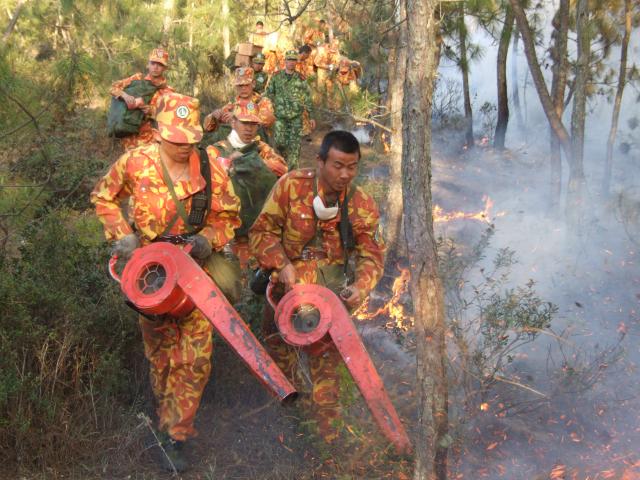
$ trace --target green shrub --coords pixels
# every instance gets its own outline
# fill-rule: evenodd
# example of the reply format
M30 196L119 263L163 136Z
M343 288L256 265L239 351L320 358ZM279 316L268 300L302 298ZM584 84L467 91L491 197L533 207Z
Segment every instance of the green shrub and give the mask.
M2 258L0 266L0 419L0 444L4 465L21 464L43 467L51 462L59 462L60 452L66 452L69 461L78 461L71 456L91 455L96 450L97 433L114 427L124 417L115 415L136 394L131 388L131 353L139 341L134 315L124 306L117 286L106 273L107 252L103 245L100 225L94 217L67 211L46 213L41 222L29 224L23 233L18 256Z

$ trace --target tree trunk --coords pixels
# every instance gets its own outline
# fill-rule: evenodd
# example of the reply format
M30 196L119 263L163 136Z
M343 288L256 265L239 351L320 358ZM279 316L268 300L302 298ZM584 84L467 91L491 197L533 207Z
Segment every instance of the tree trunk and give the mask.
M461 70L463 83L464 110L465 118L465 145L470 148L474 146L473 123L473 118L469 84L467 50L466 39L467 33L465 21L465 17L464 2L461 2L459 6L458 32L459 38L460 58L459 65Z
M560 0L559 7L553 22L554 28L554 47L550 50L553 63L553 73L551 94L557 116L561 119L564 111L564 100L568 70L567 49L569 10L569 0ZM550 184L549 207L551 212L557 212L559 207L562 187L562 169L561 146L552 129L550 133Z
M164 12L162 35L162 46L168 49L170 32L173 19L174 5L174 0L164 0L163 6Z
M22 9L27 0L19 0L14 10L9 23L7 27L4 32L2 39L2 44L5 45L9 37L14 29L16 25Z
M222 0L222 25L223 47L223 52L225 60L231 54L230 42L229 17L230 12L228 0Z
M436 36L437 27L434 15L437 4L435 0L406 0L407 22L407 55L402 116L403 124L403 145L402 162L404 226L411 276L410 286L416 321L417 355L417 392L419 392L418 432L414 480L445 480L448 441L447 383L445 363L445 323L443 289L439 276L435 237L433 227L431 185L431 122L432 100L439 51Z
M569 162L569 181L567 193L567 202L566 207L567 219L570 225L578 226L585 206L583 197L585 179L583 165L585 120L586 120L586 104L588 75L590 55L590 41L588 27L589 11L588 0L578 0L576 6L577 50L577 59L575 81L575 89L571 119L572 155Z
M607 146L604 173L602 185L602 193L606 198L609 194L612 170L613 156L613 149L617 133L618 123L621 106L621 102L626 82L627 56L632 24L631 0L625 0L624 5L625 30L621 47L621 55L618 81L610 130L607 142Z
M405 76L405 68L407 57L406 32L406 22L399 23L406 15L405 3L401 0L397 15L398 31L394 47L389 54L388 74L389 78L389 107L391 114L390 118L391 122L390 153L389 161L390 165L389 191L388 195L386 232L385 239L388 247L387 262L396 262L398 254L403 255L406 249L401 233L402 217L402 131L402 111Z
M497 58L497 85L498 99L497 121L494 139L494 149L505 149L505 139L509 118L508 98L506 69L508 50L514 21L514 17L511 9L507 4L506 9L503 29L501 33Z
M519 0L509 0L517 23L518 29L522 37L528 64L533 80L535 86L545 114L566 155L570 158L572 154L572 149L569 135L561 120L556 113L553 102L550 96L536 55L534 39L523 8Z
M519 82L517 64L517 59L519 35L519 32L516 26L513 33L513 42L511 60L511 75L512 97L512 101L516 115L518 129L522 132L525 130L525 124L520 103L519 88Z

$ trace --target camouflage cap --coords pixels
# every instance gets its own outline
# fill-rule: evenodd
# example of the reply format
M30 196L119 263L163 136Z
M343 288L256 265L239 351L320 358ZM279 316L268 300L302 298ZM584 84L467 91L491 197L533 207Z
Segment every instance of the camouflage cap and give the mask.
M200 122L199 100L195 98L172 92L170 92L160 97L157 104L156 119L158 126L158 130L162 139L175 143L188 143L193 144L197 143L202 139L203 131Z
M252 62L258 64L264 64L265 62L265 57L262 53L258 53L253 57Z
M295 50L287 50L285 54L285 60L293 60L298 61L299 59L299 55L297 51Z
M261 123L261 120L258 114L258 107L254 102L250 102L245 105L237 105L233 112L234 117L238 120L242 122Z
M149 61L156 62L161 64L167 67L169 62L169 57L168 53L165 49L161 48L153 49L149 55Z
M249 67L241 67L236 69L235 74L234 85L238 86L239 85L247 85L252 83L254 79L254 70Z

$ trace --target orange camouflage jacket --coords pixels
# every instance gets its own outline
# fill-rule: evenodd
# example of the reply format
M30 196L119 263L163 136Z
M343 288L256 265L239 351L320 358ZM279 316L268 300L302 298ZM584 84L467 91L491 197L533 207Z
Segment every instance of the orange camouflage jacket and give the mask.
M267 74L271 75L276 72L280 70L284 69L284 52L274 50L270 50L264 53L265 57L265 65L263 69Z
M340 52L332 48L328 45L321 45L317 47L315 56L314 57L314 64L317 68L328 69L332 65L334 69L338 66L340 59Z
M315 72L314 56L313 53L305 60L301 60L296 63L295 70L297 72L301 75L303 79L307 79L309 77L314 76Z
M314 28L310 27L305 30L303 36L303 40L304 44L311 45L315 45L319 43L325 43L325 33L319 29Z
M245 106L250 103L254 103L257 108L257 114L261 121L261 125L266 128L271 127L275 122L274 108L270 99L254 91L250 98L244 98L236 97L235 102L230 102L221 108L226 112L231 112L238 106ZM204 126L205 131L215 131L220 125L219 121L214 118L212 113L205 117Z
M163 233L169 223L176 215L177 209L163 177L158 143L126 152L110 168L106 175L99 181L91 194L91 202L95 205L97 214L104 227L106 240L117 240L132 232L133 228L125 218L120 206L123 199L129 198L130 211L129 215L141 236L142 244L148 243ZM240 227L241 221L239 216L240 202L233 189L232 184L226 172L219 164L213 150L210 146L207 150L211 167L212 185L211 207L204 227L199 233L207 238L215 250L221 250L234 236L234 229ZM190 179L174 182L176 197L184 202L185 210L190 211L192 195L206 187L205 179L200 175L199 154L195 148L189 160ZM176 222L167 234L174 235L187 233L188 229L179 216Z
M313 210L314 186L316 175L314 169L301 169L292 171L279 179L266 201L262 211L249 231L249 240L252 253L263 268L280 270L291 262L298 271L310 263L301 259L303 249L316 235L316 229L320 232L322 249L328 258L318 261L318 266L345 263L339 231L340 213L336 218L326 221L317 220ZM355 190L348 204L348 211L354 234L356 262L355 285L364 296L374 288L383 272L384 243L379 232L379 213L375 201L360 188L355 186ZM322 188L317 192L322 197ZM340 200L344 200L345 191Z
M155 118L155 109L158 99L166 93L174 91L174 89L166 84L166 80L163 78L155 80L149 75L144 75L141 73L137 73L129 77L115 82L111 86L110 94L115 97L120 97L126 87L130 85L134 80L149 80L155 85L159 87L151 99L149 103L151 110L146 116L145 120L143 121L137 134L127 136L122 138L122 143L127 151L137 147L153 143L153 130L151 120Z
M152 107L152 114L149 115L152 119L155 115L155 106L159 97L166 93L174 91L172 87L168 86L165 79L163 77L155 81L149 74L145 76L141 73L137 73L129 77L112 83L110 94L115 97L119 97L123 93L125 88L131 84L134 80L147 80L152 82L158 89L148 104Z

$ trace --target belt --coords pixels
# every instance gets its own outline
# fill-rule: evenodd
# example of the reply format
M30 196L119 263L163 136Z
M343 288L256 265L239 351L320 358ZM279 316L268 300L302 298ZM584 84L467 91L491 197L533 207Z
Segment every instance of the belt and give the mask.
M156 237L153 241L154 242L158 241L171 243L176 245L183 244L188 242L189 238L193 236L192 234L180 234L178 235L165 235Z

